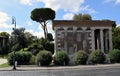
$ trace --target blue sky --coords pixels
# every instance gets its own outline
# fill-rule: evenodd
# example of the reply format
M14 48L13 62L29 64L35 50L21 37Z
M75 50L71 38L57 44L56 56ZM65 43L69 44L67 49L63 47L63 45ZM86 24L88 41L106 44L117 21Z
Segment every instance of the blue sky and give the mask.
M26 31L30 32L34 35L38 36L39 37L43 36L43 31L40 24L36 22L31 20L30 17L31 11L35 8L47 7L51 8L56 11L56 16L55 20L71 20L74 14L83 13L81 14L86 14L86 13L91 15L93 20L97 20L108 19L115 21L118 27L120 24L120 0L0 0L0 32L5 31L9 33L11 33L12 29L14 26L15 25L11 25L12 20L12 16L15 16L17 24L17 28L23 27L27 30ZM53 33L52 26L50 22L47 27L49 32Z

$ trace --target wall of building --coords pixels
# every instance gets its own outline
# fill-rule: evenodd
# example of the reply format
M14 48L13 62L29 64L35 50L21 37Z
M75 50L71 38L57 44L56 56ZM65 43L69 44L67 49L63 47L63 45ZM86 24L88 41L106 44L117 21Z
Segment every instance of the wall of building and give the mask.
M53 28L55 32L55 54L58 50L59 51L63 50L67 52L70 57L71 57L75 54L74 53L80 50L83 50L87 52L88 53L97 49L101 50L103 53L107 54L112 48L112 25L115 23L111 21L110 22L98 21L82 21L84 22L80 21L54 21L53 24Z

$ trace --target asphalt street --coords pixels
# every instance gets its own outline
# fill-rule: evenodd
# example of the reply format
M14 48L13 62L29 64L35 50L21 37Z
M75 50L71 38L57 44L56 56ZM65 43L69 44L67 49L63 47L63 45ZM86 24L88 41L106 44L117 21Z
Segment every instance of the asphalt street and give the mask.
M47 69L49 70L30 70L26 71L28 70L24 70L10 71L0 71L0 76L120 76L120 67L114 67L110 68L94 68L96 69L92 68L84 69L85 68L81 69L65 69L53 70Z

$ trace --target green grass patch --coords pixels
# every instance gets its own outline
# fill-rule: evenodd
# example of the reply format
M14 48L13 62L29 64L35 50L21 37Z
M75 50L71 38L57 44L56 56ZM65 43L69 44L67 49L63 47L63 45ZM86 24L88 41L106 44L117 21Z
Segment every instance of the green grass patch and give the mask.
M0 55L0 59L7 59L8 57L8 55Z
M1 64L0 67L1 68L9 67L11 66L7 63L3 63L5 64Z

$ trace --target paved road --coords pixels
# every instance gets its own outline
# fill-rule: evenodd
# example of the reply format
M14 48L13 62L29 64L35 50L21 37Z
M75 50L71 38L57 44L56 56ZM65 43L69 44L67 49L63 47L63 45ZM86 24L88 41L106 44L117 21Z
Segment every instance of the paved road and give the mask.
M17 71L0 71L0 76L120 76L120 67L113 67L111 68L98 68L92 69L94 68L90 69L91 68L86 69L82 68L84 69L66 69L52 70L33 70L25 71L27 70L23 71L25 70Z

